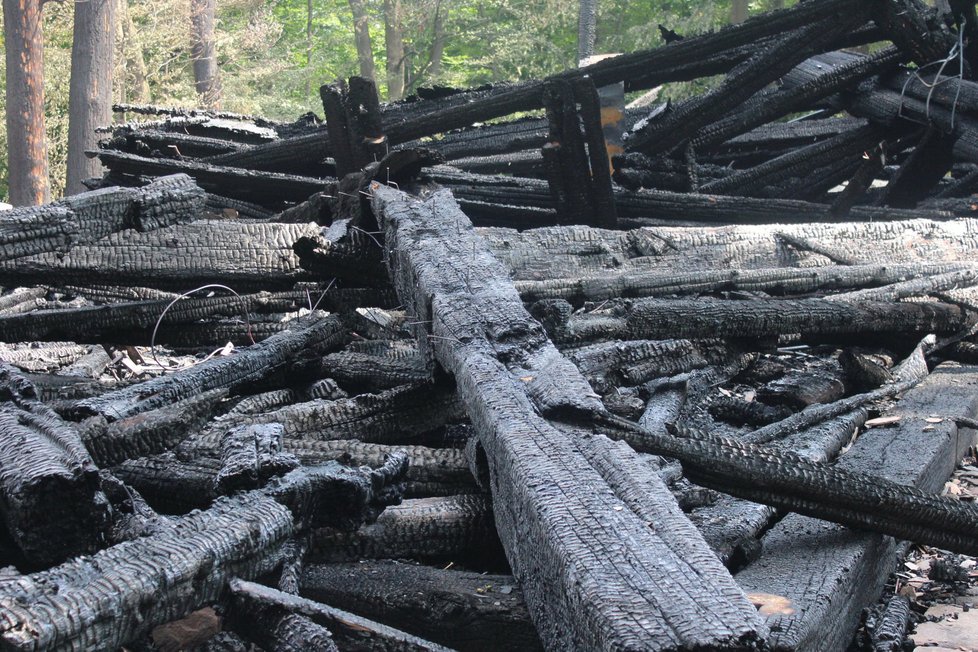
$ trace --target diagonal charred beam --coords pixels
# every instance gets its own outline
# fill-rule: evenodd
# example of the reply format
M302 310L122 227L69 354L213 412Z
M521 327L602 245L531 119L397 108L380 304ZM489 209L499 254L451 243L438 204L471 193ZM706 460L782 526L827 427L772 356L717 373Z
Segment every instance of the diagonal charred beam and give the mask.
M450 652L448 648L416 637L394 628L324 604L278 591L262 585L236 578L230 581L230 590L235 600L264 609L273 609L281 613L286 612L309 619L312 623L329 628L340 649L356 652L367 652L371 650L390 650L396 652Z
M597 650L637 644L679 649L698 646L738 647L759 637L755 613L719 564L709 570L697 564L713 555L697 536L683 538L682 546L670 547L668 530L651 532L644 519L618 498L575 441L544 417L575 410L600 410L600 406L581 374L557 352L525 310L506 273L479 239L448 193L436 192L423 202L377 184L372 187L374 212L386 232L389 260L401 300L423 319L415 328L423 350L453 374L486 453L492 478L497 528L514 572L522 585L545 646L582 646ZM665 568L690 568L681 595L662 595L659 579ZM672 503L669 492L654 499Z
M234 389L274 374L285 374L299 352L324 354L346 342L347 332L336 316L326 318L312 318L299 321L289 330L278 334L231 357L211 360L174 374L157 378L79 402L74 412L79 416L101 415L111 420L121 419L174 403L200 393L216 389Z

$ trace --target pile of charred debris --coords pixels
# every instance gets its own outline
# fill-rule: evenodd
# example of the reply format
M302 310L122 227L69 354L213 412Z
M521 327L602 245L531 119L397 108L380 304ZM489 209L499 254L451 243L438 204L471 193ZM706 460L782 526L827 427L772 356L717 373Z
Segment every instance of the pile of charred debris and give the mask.
M948 1L931 10L917 0L818 0L701 36L667 35L665 47L610 58L539 81L461 91L435 89L383 106L372 82L358 78L322 87L325 123L311 115L286 125L243 116L131 106L119 110L156 115L112 128L97 154L109 172L87 192L46 206L5 212L0 225L0 354L8 364L0 373L0 637L3 649L402 650L843 650L910 543L978 554L978 508L939 494L955 465L974 443L978 400L978 202L978 23L973 2ZM895 596L862 628L876 650L898 650L909 622L906 597ZM622 94L710 76L723 76L708 92L673 104L622 109Z

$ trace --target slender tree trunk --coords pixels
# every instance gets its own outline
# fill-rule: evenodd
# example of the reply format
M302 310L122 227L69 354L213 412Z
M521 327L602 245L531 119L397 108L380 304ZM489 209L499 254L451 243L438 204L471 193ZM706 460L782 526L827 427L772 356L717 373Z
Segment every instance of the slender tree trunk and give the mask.
M116 0L89 0L75 3L69 96L69 117L66 194L71 195L87 190L82 181L90 177L101 176L102 167L98 160L87 158L84 151L94 149L97 141L96 127L110 125L112 117L112 87L116 23Z
M210 108L218 108L221 101L221 87L217 62L215 36L215 16L217 0L191 0L192 40L192 58L196 89L204 105Z
M43 59L43 36L41 28L41 0L3 0L5 57L6 65L6 124L8 139L8 170L9 202L15 205L35 205L50 201L50 190L44 120Z
M404 96L405 80L405 53L403 41L401 0L384 0L385 28L386 54L386 65L388 88L388 101L400 100Z
M360 76L375 81L375 69L369 29L369 21L363 0L349 0L354 22L354 33L360 72Z
M783 9L785 5L784 4L784 0L768 0L768 4L767 9L772 10Z
M306 95L308 96L311 92L311 64L313 48L312 36L313 26L313 0L307 0L306 45Z
M598 0L580 0L579 9L578 61L582 62L586 59L594 54L595 43L596 39L596 31Z
M150 102L150 90L148 82L148 74L141 42L132 19L129 9L129 0L119 0L120 21L122 29L122 37L123 41L121 50L123 54L125 65L125 75L124 93L127 100L137 104Z
M430 80L437 81L441 74L442 63L445 40L444 22L448 7L438 0L435 7L435 13L433 21L433 34L430 58Z
M748 0L731 0L731 24L741 24L747 19L748 13Z

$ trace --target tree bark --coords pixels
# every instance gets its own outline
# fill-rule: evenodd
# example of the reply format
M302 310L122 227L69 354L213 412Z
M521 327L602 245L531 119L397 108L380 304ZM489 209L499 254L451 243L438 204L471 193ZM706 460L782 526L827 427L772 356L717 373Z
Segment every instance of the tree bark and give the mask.
M369 20L363 0L349 0L354 22L354 34L360 72L360 76L368 79L375 80L375 68L369 29Z
M4 42L6 66L6 126L8 137L8 194L10 203L18 206L42 204L50 200L50 186L45 135L42 13L42 0L3 0L4 26Z
M217 0L191 0L191 20L192 24L191 49L196 90L203 105L209 108L219 108L221 101L221 86L218 69L215 36L215 16Z
M94 149L97 141L96 128L109 125L112 119L112 86L116 25L116 0L89 0L75 4L69 98L69 118L66 195L76 194L88 190L82 182L86 179L101 176L102 167L98 159L86 157L86 150Z
M403 98L405 86L405 52L403 38L401 0L384 0L384 7L386 54L386 64L388 91L388 101L395 101Z

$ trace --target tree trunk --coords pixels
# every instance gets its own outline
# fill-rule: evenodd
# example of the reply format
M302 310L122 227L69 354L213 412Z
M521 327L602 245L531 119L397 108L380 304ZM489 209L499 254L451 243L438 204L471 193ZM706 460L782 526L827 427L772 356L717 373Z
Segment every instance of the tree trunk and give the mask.
M388 89L388 101L400 100L404 96L405 78L405 53L403 40L401 0L384 0L386 55L386 65Z
M582 62L594 54L596 35L596 30L597 10L598 0L580 0L579 7L578 60Z
M129 9L128 0L119 0L118 10L121 14L122 40L123 38L122 50L125 61L125 82L123 90L126 100L138 104L150 103L150 90L147 78L148 74L141 44Z
M308 96L311 92L311 87L310 72L313 48L312 34L313 28L313 0L307 0L306 11L307 9L306 36L306 73L307 77L306 82L306 95Z
M98 159L89 159L84 151L94 149L97 141L96 127L110 125L112 118L112 86L116 24L115 20L116 12L115 0L91 0L75 4L69 99L69 121L66 194L70 195L86 191L83 180L101 176L102 167Z
M747 20L749 7L748 6L748 0L732 0L731 5L731 18L730 20L731 24L741 24Z
M191 0L191 10L192 32L191 39L193 68L196 88L202 103L209 108L219 108L221 100L221 86L217 65L215 35L215 22L216 0Z
M430 57L429 81L436 84L441 74L442 63L445 40L445 31L444 26L445 18L448 8L439 0L436 4L433 22L433 36Z
M4 26L4 44L6 56L6 126L8 137L8 194L10 203L17 205L37 205L50 201L50 190L44 120L43 61L43 35L41 29L41 0L3 0Z
M375 69L369 30L369 21L363 0L349 0L354 22L354 33L361 78L375 80Z

